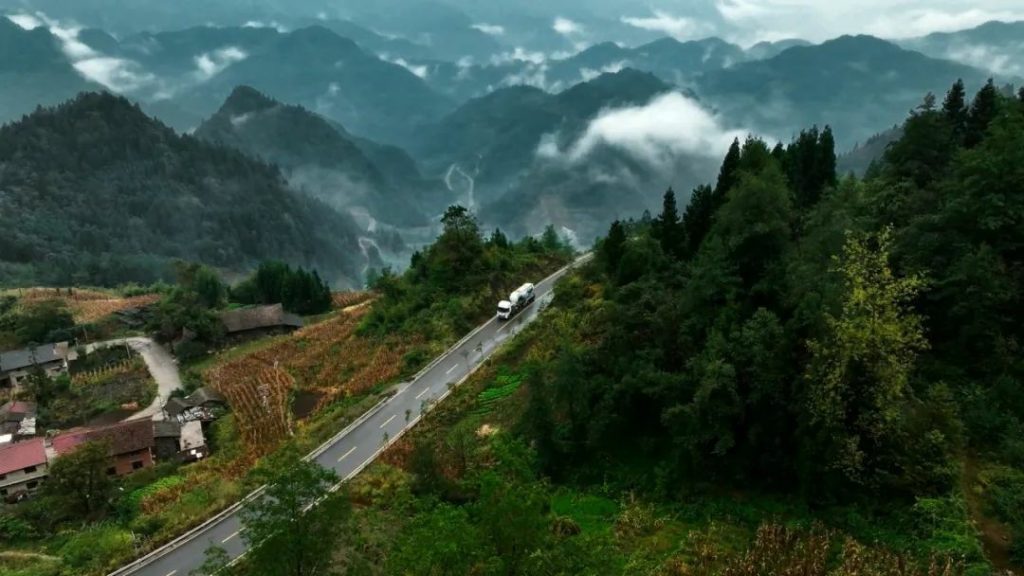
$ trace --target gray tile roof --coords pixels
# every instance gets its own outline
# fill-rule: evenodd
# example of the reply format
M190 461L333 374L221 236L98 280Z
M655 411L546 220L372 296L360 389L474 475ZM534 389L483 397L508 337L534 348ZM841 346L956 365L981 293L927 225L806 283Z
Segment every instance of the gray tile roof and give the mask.
M34 349L25 349L0 352L0 372L9 372L26 368L37 365L63 360L67 355L67 342L40 345Z
M303 321L299 316L286 312L281 304L259 306L223 312L220 317L228 334L230 334L252 330L280 327L298 328L303 326Z

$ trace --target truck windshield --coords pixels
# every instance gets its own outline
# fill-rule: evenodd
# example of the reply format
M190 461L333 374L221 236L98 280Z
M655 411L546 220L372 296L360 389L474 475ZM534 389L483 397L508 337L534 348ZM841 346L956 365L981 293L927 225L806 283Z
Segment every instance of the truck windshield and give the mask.
M498 305L498 310L501 311L507 311L510 309L510 305L506 303L503 302Z

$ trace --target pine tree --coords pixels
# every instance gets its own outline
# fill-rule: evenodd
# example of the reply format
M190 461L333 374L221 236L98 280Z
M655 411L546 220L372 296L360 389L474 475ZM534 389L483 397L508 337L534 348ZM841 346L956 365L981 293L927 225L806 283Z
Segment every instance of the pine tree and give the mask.
M965 133L967 129L968 114L968 110L966 102L966 92L962 79L958 79L951 88L947 94L942 109L943 113L953 129L956 140L958 144L962 144Z
M663 199L663 209L656 222L657 235L664 253L669 256L682 257L683 240L681 223L674 191L670 187L666 192Z
M996 117L998 110L998 93L993 81L989 79L985 86L978 92L973 101L968 114L964 144L968 148L973 148L981 142L990 123Z
M1023 86L1019 89L1018 94L1018 100L1022 103L1024 103L1024 86Z
M601 247L601 252L608 274L614 276L617 272L620 263L625 250L626 236L625 229L621 221L615 220L611 225L608 235Z
M686 240L687 252L692 256L696 253L711 227L715 209L713 189L707 185L700 185L694 189L689 203L683 215L682 222Z
M729 189L736 185L739 177L738 172L740 167L741 155L741 146L738 139L734 139L723 161L714 191L716 206L720 206L724 201L724 199Z
M820 136L818 148L818 174L822 188L829 187L835 187L838 181L837 176L835 145L834 135L830 126L826 125Z

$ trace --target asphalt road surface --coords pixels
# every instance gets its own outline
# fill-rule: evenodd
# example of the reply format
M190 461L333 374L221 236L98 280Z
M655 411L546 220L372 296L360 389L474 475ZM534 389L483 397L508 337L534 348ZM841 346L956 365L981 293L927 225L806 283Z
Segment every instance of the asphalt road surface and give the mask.
M569 269L565 268L536 284L537 297L533 304L508 321L498 321L492 318L431 364L412 381L400 386L395 394L312 454L312 458L321 465L335 471L344 481L352 478L375 459L385 448L418 422L420 415L445 398L452 387L464 379L502 344L533 320L552 297L554 284ZM147 556L114 572L109 576L186 576L203 563L205 551L212 546L221 546L233 559L245 553L245 545L241 532L242 527L236 505L200 527ZM577 263L590 257L585 255Z

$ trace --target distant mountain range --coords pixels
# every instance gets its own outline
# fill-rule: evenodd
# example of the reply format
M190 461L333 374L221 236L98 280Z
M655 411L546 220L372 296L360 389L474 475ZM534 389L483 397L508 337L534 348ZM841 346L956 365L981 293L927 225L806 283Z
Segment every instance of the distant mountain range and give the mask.
M880 130L900 122L908 112L921 103L926 92L943 95L958 78L962 78L970 90L979 88L989 75L979 69L945 60L931 58L870 36L846 36L818 45L792 47L769 59L742 63L732 67L706 73L697 81L695 89L702 100L711 105L730 123L788 141L802 127L832 125L840 149L852 147L856 142L862 142Z
M919 38L899 41L906 48L916 50L935 58L942 58L977 67L1005 77L1024 78L1024 22L1005 22L993 21L974 28L948 33L935 33Z

